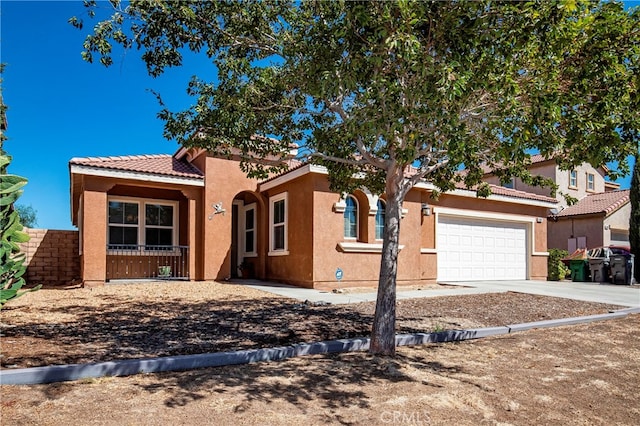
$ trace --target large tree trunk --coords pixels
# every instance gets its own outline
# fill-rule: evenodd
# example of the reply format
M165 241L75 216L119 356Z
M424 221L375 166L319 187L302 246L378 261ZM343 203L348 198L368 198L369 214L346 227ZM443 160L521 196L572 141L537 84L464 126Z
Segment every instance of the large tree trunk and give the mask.
M377 296L377 301L371 336L370 352L374 354L393 356L395 352L396 293L397 261L399 249L399 243L401 211L405 193L401 186L403 178L402 169L394 176L388 176L386 188L386 212L382 254Z

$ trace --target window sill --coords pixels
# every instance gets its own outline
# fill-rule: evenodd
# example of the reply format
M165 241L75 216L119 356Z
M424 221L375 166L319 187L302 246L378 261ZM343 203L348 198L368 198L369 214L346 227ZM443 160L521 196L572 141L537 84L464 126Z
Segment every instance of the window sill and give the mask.
M280 250L276 251L270 251L268 252L268 256L284 256L289 255L289 251L287 250Z
M437 254L437 250L434 248L421 248L420 251L421 254Z
M242 256L245 257L250 258L254 258L258 257L258 254L254 252L255 253L243 253Z
M373 243L366 243L345 241L343 242L339 242L338 246L340 250L345 253L382 253L383 244L381 243L371 244ZM399 250L403 249L405 245L399 245Z

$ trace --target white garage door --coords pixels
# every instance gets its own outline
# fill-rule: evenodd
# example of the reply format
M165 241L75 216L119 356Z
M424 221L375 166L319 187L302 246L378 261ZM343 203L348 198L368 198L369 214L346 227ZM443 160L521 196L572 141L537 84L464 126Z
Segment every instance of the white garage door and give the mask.
M510 280L527 279L527 224L448 216L440 215L438 221L436 234L437 252L438 281Z

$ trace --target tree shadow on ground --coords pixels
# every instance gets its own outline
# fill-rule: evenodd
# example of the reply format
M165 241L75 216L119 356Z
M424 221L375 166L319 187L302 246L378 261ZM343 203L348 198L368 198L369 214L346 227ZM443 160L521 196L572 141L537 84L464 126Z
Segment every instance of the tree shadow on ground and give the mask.
M28 306L19 306L0 326L3 341L12 340L19 343L3 345L0 366L30 367L74 363L88 363L117 360L195 354L261 348L348 338L369 336L373 317L374 303L342 305L314 305L279 297L225 299L221 300L165 299L142 299L129 296L123 290L122 294L94 295L106 302L99 306L85 306L82 298L57 299L45 310L57 319L41 321L40 312ZM436 327L450 329L463 327L462 318L467 327L503 325L514 319L513 309L519 305L528 306L532 300L537 309L517 310L520 322L532 321L551 318L559 304L562 311L582 315L601 311L608 306L538 296L511 293L505 294L460 296L398 301L397 333L430 332ZM473 303L464 302L472 297Z
M415 378L405 372L405 367L425 369L440 375L453 375L465 372L461 366L447 366L437 362L427 362L423 359L397 354L394 358L373 356L366 353L344 353L296 358L283 361L206 369L183 372L161 373L156 375L153 384L137 384L140 388L149 393L164 392L168 395L164 402L167 407L173 408L182 407L205 398L212 393L242 397L228 399L229 409L237 413L250 410L255 403L270 405L279 402L286 402L297 408L301 413L306 414L306 407L313 402L329 412L323 413L326 422L349 424L334 416L334 410L352 407L363 409L372 409L370 398L366 391L368 385L383 387L391 383L416 382Z
M343 306L316 306L279 298L264 298L257 302L251 299L227 301L150 301L142 302L128 299L124 296L105 296L110 302L108 307L93 308L80 305L69 305L57 308L53 307L50 311L63 314L64 321L42 323L2 324L2 338L28 338L54 343L60 350L49 347L45 353L22 354L18 357L6 356L2 358L2 365L37 366L58 364L96 362L147 357L156 357L226 351L288 345L298 343L366 336L369 334L372 315L360 313Z

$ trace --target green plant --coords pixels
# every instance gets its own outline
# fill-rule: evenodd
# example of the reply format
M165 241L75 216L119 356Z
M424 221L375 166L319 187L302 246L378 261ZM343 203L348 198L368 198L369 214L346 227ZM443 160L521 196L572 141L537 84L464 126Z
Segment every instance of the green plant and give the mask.
M19 243L29 241L29 236L21 230L23 229L18 213L13 207L14 203L22 193L22 187L28 182L25 178L5 173L7 166L10 162L10 156L0 155L0 169L2 173L0 183L0 302L0 310L8 302L21 296L28 292L38 290L41 286L20 292L25 283L24 275L27 269L24 264L25 254L20 252Z
M238 268L241 273L242 278L253 278L254 274L254 267L253 263L249 262L245 260L246 261L244 261L238 265Z
M559 249L549 249L548 266L548 281L558 281L562 280L570 273L570 269L562 262L562 259L568 256L568 251Z
M435 333L439 333L445 331L445 329L443 325L441 323L437 322L434 327L433 332Z
M170 277L172 272L171 266L159 266L158 268L159 270L158 277L165 278Z

